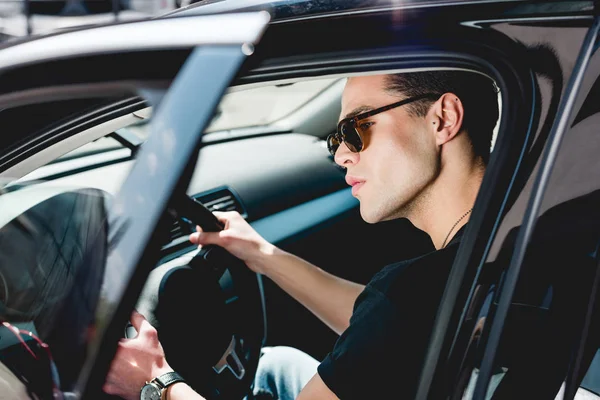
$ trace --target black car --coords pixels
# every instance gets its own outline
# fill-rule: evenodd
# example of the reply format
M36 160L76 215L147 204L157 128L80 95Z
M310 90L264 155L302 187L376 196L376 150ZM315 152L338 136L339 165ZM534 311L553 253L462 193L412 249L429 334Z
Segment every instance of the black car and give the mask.
M490 76L499 88L500 116L491 158L467 229L446 286L420 370L415 399L598 399L600 395L599 323L600 167L600 101L599 3L595 1L456 1L285 0L270 2L206 1L151 20L86 29L7 44L0 51L0 176L4 184L0 198L0 368L0 393L37 398L101 398L104 379L119 339L124 336L132 307L142 311L157 328L170 363L197 390L209 398L242 399L251 385L262 346L286 344L300 348L320 360L333 345L337 336L272 282L252 272L220 248L196 249L187 239L197 223L207 230L219 230L209 210L238 210L266 239L338 276L364 284L385 264L415 256L411 244L420 233L405 219L370 225L361 220L357 203L325 146L325 138L336 129L344 80L349 76L422 70L452 69ZM394 368L393 360L383 360L379 368Z

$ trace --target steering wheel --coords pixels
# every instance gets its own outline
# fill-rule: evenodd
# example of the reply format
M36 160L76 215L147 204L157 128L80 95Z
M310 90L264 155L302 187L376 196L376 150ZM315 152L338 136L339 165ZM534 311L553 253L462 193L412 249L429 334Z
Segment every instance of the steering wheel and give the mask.
M219 247L205 246L192 258L180 258L159 266L151 272L136 307L156 329L169 363L186 381L197 392L210 399L242 399L249 391L255 375L265 334L265 316L261 277L249 269L243 262ZM201 204L187 196L182 196L174 205L175 217L184 218L202 227L204 231L220 231L223 227L213 214Z

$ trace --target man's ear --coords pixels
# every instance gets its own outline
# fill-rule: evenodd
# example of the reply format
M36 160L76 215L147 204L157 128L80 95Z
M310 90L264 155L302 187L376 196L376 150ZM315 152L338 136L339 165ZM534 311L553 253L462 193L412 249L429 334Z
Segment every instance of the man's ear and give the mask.
M432 106L429 113L428 118L435 135L437 145L440 146L450 141L461 131L464 114L464 109L462 103L458 97L452 93L446 93L439 98Z

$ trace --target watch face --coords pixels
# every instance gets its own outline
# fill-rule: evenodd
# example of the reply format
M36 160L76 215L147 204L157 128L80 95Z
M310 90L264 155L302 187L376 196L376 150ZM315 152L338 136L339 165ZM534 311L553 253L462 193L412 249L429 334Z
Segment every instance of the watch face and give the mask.
M140 394L140 399L143 400L160 400L161 398L161 390L155 385L151 383L149 383L144 386L143 387Z

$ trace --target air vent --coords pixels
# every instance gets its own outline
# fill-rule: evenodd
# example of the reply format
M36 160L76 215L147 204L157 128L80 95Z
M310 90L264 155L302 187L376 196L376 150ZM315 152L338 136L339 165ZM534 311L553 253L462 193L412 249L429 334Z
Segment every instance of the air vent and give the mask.
M246 217L246 213L241 204L237 196L228 188L222 188L216 190L195 195L194 198L201 203L211 211L219 211L223 212L228 211L238 211L242 216Z
M194 227L186 222L182 220L177 220L172 223L170 234L170 240L171 242L182 237L186 236L186 237L194 231Z

